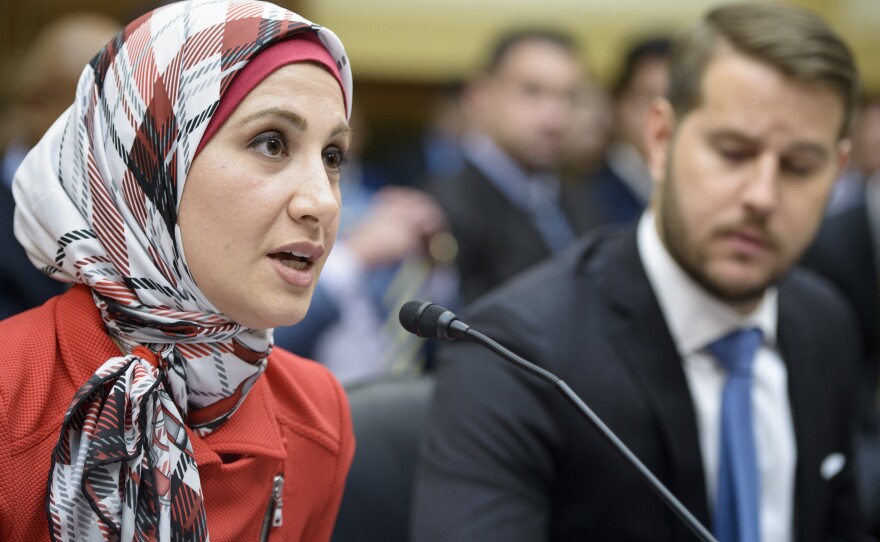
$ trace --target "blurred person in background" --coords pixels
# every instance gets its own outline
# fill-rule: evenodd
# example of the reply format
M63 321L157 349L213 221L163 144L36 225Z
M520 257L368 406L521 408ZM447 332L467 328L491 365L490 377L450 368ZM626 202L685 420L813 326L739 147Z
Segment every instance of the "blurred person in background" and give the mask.
M569 137L576 95L585 82L577 47L569 36L551 30L527 29L508 33L499 39L491 51L486 69L468 82L463 96L471 130L461 139L466 168L453 178L429 181L426 189L435 196L443 209L458 246L456 263L459 273L461 301L470 301L518 272L567 246L585 226L586 213L583 205L564 197L560 177L565 139Z
M65 286L39 272L29 261L13 234L13 216L14 204L11 190L14 173L26 155L63 111L69 107L74 97L77 82L85 64L119 31L122 25L107 16L95 13L75 13L63 17L49 24L38 33L18 62L11 79L10 102L0 116L0 220L0 297L0 319L4 318L38 305L64 290Z
M563 181L570 184L586 184L585 181L595 175L603 164L606 153L611 140L612 126L611 101L603 89L593 85L586 85L577 94L569 135L565 138L563 156Z
M849 210L851 207L863 205L865 196L866 184L870 177L880 171L880 93L865 97L854 119L851 137L853 144L852 156L848 165L836 183L829 204L828 214L832 215Z
M880 164L880 95L866 97L854 119L851 136L853 144L852 156L849 166L837 182L852 180L857 184L860 195L839 208L831 207L813 245L804 257L803 264L829 279L845 296L855 311L863 340L865 359L860 381L860 408L862 424L858 436L860 470L859 485L863 500L865 516L876 536L880 537L880 406L878 402L878 382L880 375Z
M393 135L386 132L379 150L371 149L369 159L381 168L386 184L420 187L428 178L437 180L455 177L464 169L465 163L460 140L470 127L470 116L463 98L465 85L460 79L453 79L440 83L434 84L425 97L420 114L424 120L413 134L401 131L398 122L385 128L394 131Z
M557 257L526 272L471 305L462 320L563 380L720 542L815 542L864 540L859 511L854 454L861 345L852 311L828 283L809 271L793 268L819 228L832 185L849 154L848 124L857 99L859 79L852 53L839 36L815 14L798 7L766 2L715 7L677 39L670 54L671 89L648 105L644 134L654 188L650 206L635 223L595 229ZM438 347L435 396L423 443L413 506L412 542L691 541L694 535L633 468L550 384L507 363L473 342L454 340Z
M434 179L453 178L463 171L465 163L461 142L462 137L469 131L469 115L462 98L464 84L458 80L440 86L434 92L429 103L428 118L421 140L421 154L424 160L424 166L420 177Z
M325 364L346 385L387 376L412 376L422 370L426 361L423 343L397 326L397 312L401 304L413 298L427 298L453 304L457 283L450 261L454 256L454 247L442 246L450 241L443 212L430 196L412 187L389 185L381 170L363 162L361 153L369 138L369 127L363 116L357 113L352 118L353 142L340 181L343 197L343 209L338 241L322 273L309 312L303 321L294 326L275 329L276 344Z
M41 306L0 321L0 498L0 538L6 542L123 540L190 541L328 541L355 450L351 417L344 389L324 366L273 346L272 329L299 322L307 312L318 276L335 241L340 211L339 175L350 141L352 75L343 44L333 32L278 6L254 0L194 0L169 4L140 16L104 46L82 72L73 103L49 129L18 169L13 182L16 235L35 266L74 286Z
M594 176L586 182L586 204L596 214L595 221L602 224L628 222L638 218L650 200L653 184L646 163L646 151L643 132L646 113L650 104L655 98L665 95L669 82L668 70L669 38L657 37L638 41L630 47L612 89L613 107L613 140L606 154L604 162Z

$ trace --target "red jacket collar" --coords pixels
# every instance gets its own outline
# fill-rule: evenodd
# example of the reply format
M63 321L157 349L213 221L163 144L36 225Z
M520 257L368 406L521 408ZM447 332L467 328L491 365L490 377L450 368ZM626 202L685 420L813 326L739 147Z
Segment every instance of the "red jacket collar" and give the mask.
M286 453L279 425L272 406L274 402L267 382L261 377L256 382L246 398L234 415L215 431L203 438L188 430L192 442L197 464L203 466L221 463L220 455L255 455L283 459ZM83 285L77 285L59 298L55 313L59 349L63 364L72 382L82 386L105 360L120 355L119 349L106 332L98 309L95 305L89 288ZM269 363L274 358L270 354Z

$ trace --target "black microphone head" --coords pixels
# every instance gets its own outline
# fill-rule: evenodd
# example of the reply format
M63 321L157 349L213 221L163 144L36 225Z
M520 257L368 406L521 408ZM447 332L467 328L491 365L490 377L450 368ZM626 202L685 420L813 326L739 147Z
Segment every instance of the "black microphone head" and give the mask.
M399 320L402 327L409 332L414 334L419 335L418 326L420 316L426 306L432 304L429 302L418 300L414 300L404 303L401 307L399 313Z
M425 301L413 300L403 304L399 312L399 320L403 328L412 333L420 337L427 338L438 338L438 324L440 316L447 311L442 307L436 304Z

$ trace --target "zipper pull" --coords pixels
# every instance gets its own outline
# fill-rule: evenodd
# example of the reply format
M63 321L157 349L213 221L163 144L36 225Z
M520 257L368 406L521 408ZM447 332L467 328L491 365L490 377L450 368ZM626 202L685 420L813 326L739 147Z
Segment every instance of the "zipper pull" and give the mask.
M271 526L276 527L283 525L283 516L282 511L283 499L282 490L283 492L284 478L282 473L275 476L273 483L273 491L272 495L274 502L274 513Z

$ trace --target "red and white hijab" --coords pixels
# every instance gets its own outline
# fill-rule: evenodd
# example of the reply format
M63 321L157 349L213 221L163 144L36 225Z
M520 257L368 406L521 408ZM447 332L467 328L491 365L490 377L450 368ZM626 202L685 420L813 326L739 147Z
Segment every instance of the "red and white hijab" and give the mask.
M13 190L16 201L15 231L33 263L55 279L89 286L107 329L126 354L109 359L81 360L98 368L76 394L67 413L53 455L46 502L52 540L209 540L197 464L184 426L206 435L232 415L265 368L272 342L271 331L246 329L221 314L196 286L186 262L176 217L187 174L207 128L232 80L260 51L294 35L317 37L335 66L350 113L352 92L351 72L342 44L333 33L273 4L252 0L193 0L160 7L130 24L90 62L82 74L73 106L57 120L16 173Z

